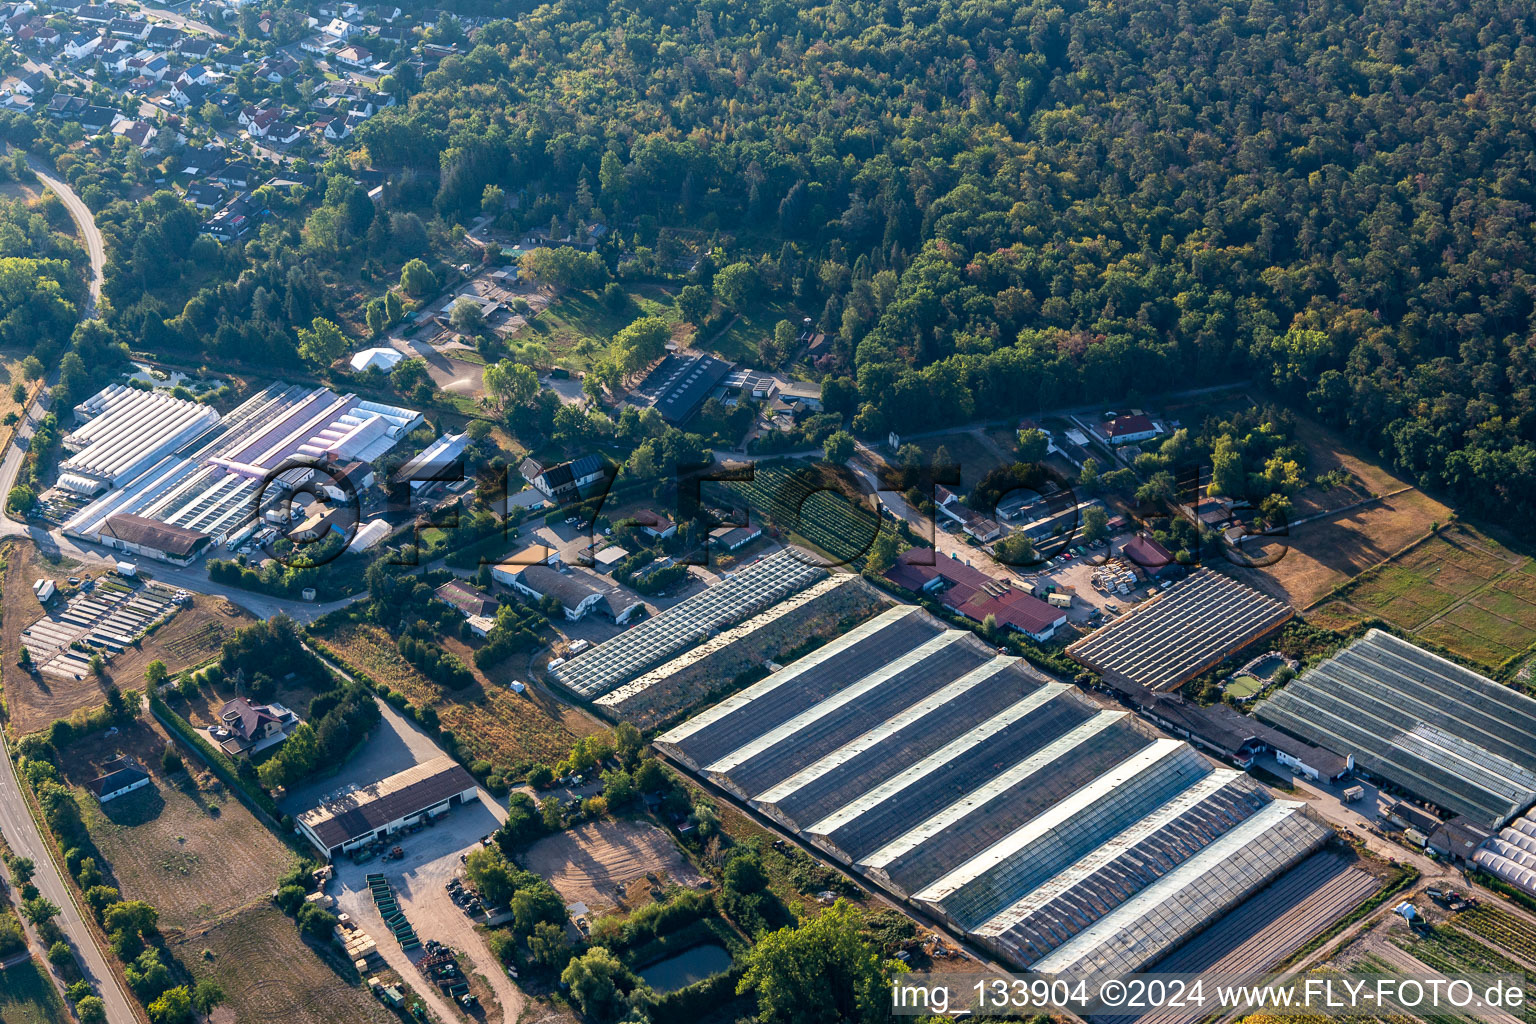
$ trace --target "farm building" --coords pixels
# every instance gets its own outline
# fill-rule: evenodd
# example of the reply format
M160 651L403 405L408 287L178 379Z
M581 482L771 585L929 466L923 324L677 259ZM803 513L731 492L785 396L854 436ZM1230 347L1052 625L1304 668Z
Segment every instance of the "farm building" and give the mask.
M100 802L104 804L111 800L151 785L151 777L141 766L126 758L121 758L110 766L112 770L106 772L89 783L88 787Z
M404 354L392 348L376 347L359 351L348 360L353 371L360 374L374 369L387 374L404 358Z
M477 798L475 781L464 768L447 756L443 755L346 794L299 815L297 821L300 831L327 860L377 839L393 834L429 816L435 817L445 813L453 806L469 803Z
M800 560L788 549L767 556L722 576L719 582L596 647L593 651L550 672L555 680L586 699L595 698L709 638L719 629L739 623L827 576L826 571Z
M905 552L885 574L887 579L915 593L935 593L943 606L980 624L990 615L998 625L1024 634L1040 642L1048 641L1067 620L1066 612L1003 580L997 579L955 558L938 556L929 549L912 548Z
M461 432L457 434L445 434L439 437L420 453L399 468L395 479L406 482L413 491L437 482L463 479L462 456L468 445L468 433Z
M64 524L66 534L109 544L103 533L114 517L128 515L207 535L213 543L231 549L262 526L262 514L283 504L288 493L317 472L303 465L332 462L343 465L374 462L423 421L415 411L336 394L327 389L275 383L252 396L194 439L157 450L155 459L140 459L134 475L121 477L113 490L83 508Z
M523 566L510 577L510 587L538 601L550 596L559 602L567 621L579 621L594 612L622 624L643 608L643 602L637 597L601 580L597 575L577 569L559 570L540 564Z
M211 538L205 533L130 514L112 516L102 527L98 539L105 546L176 564L187 564L196 559L211 544Z
M762 528L755 526L722 526L710 531L709 538L710 545L715 549L730 552L736 551L762 536Z
M491 616L495 614L499 603L488 594L473 585L461 580L450 580L434 590L434 598L453 607L466 617Z
M1284 624L1294 613L1287 605L1210 569L1200 569L1166 591L1068 647L1066 654L1112 683L1124 681L1154 690L1172 690Z
M1135 413L1113 417L1101 423L1099 430L1102 436L1112 445L1120 445L1150 439L1156 436L1160 431L1156 424L1145 414Z
M720 386L734 365L712 355L669 355L632 391L632 400L652 405L668 424L681 425L695 414L716 387Z
M1332 832L1299 802L1278 801L1237 770L1216 767L1188 744L1161 736L1128 712L1107 709L1014 658L1000 656L968 631L951 629L919 608L896 605L658 738L660 749L860 873L955 927L1009 962L1032 970L1118 975L1147 966L1320 848Z
M130 480L170 453L216 426L221 418L214 409L158 391L144 391L115 383L75 407L75 417L83 423L63 439L63 449L70 454L60 467L59 485L82 495L95 495Z
M1536 802L1536 700L1375 628L1366 635L1281 690L1254 710L1260 720L1343 755L1351 755L1359 768L1429 802L1486 827L1498 828Z

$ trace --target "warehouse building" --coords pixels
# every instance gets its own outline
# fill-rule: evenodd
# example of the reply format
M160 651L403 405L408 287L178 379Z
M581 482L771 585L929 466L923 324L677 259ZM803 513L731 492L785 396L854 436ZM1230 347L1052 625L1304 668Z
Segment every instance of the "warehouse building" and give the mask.
M590 701L709 638L716 631L743 621L827 576L826 572L783 549L723 575L717 583L598 646L585 655L551 670L550 675L558 682Z
M205 551L211 543L211 538L204 533L129 514L115 515L104 524L99 541L105 546L174 564L185 565L191 563Z
M137 469L115 475L112 489L78 511L64 526L66 534L104 543L107 523L117 516L130 515L205 534L211 539L210 546L231 550L264 525L260 516L284 503L290 490L316 474L302 463L357 467L377 460L424 421L418 412L336 394L327 389L275 383L254 395L189 441L176 441L175 436L135 460ZM113 414L109 405L77 435ZM279 476L277 470L297 466Z
M1279 801L1239 771L1217 767L1186 743L1161 736L1128 712L1101 707L1067 684L1050 679L1016 658L998 656L970 632L952 629L919 608L896 606L659 737L657 747L873 881L958 928L1011 963L1027 969L1103 976L1141 970L1319 849L1332 832L1298 801Z
M1067 648L1068 655L1112 683L1129 683L1156 691L1176 688L1283 625L1293 614L1291 607L1211 569L1202 569Z
M467 770L445 755L412 767L368 786L354 790L297 816L299 832L328 860L411 826L428 817L436 817L446 813L454 806L471 803L477 799L477 785Z
M1281 690L1254 710L1260 720L1344 756L1351 756L1357 768L1484 827L1499 828L1536 801L1536 700L1375 628L1366 635Z
M70 455L60 467L59 486L80 494L96 495L144 472L147 468L181 446L212 429L220 420L219 414L211 408L161 392L144 391L115 383L75 407L75 419L83 423L63 439L62 446Z

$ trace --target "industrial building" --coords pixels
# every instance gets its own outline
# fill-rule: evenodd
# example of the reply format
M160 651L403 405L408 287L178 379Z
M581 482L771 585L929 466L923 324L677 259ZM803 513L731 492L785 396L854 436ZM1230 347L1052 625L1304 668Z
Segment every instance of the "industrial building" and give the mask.
M94 455L91 442L62 468L60 484L101 496L75 513L63 526L67 534L175 561L188 560L173 552L129 547L112 523L151 521L175 527L179 545L191 533L208 538L208 546L232 549L262 526L261 516L318 471L299 468L278 475L279 470L307 462L345 467L374 462L423 422L419 413L313 387L291 386L278 382L262 390L222 417L194 403L180 403L204 414L200 426L156 413L160 406L143 407L156 424L158 442L144 441L136 454ZM117 392L109 387L77 408L95 417L71 436L90 441L97 430L124 405ZM87 490L97 480L107 492Z
M1497 829L1536 802L1536 700L1375 628L1331 658L1289 684L1254 710L1261 720L1353 760L1356 768L1483 826Z
M1536 818L1527 815L1512 820L1497 835L1487 839L1471 855L1472 864L1531 895L1536 897Z
M219 414L211 408L155 391L145 391L115 383L75 407L74 413L79 426L63 438L62 445L69 456L60 467L59 486L82 495L96 495L139 474L179 446L208 431L219 422Z
M866 877L964 932L1011 963L1027 969L1103 977L1143 969L1305 859L1332 834L1301 802L1279 801L1239 771L1217 767L1185 742L1162 737L1127 711L1106 708L1015 658L1001 657L968 631L955 630L912 605L888 610L659 737L659 748Z
M708 638L715 631L742 621L826 576L826 570L810 565L786 550L771 554L722 577L719 582L600 645L581 657L551 670L552 678L586 699L594 699Z
M453 807L477 800L477 785L466 769L444 754L370 785L346 793L298 816L297 823L300 831L327 860L413 825L425 818L444 815Z
M1113 682L1129 682L1155 691L1174 689L1284 624L1293 614L1291 607L1211 569L1203 569L1066 648L1068 656Z
M713 355L696 354L688 356L673 354L664 359L632 390L631 401L652 406L671 425L681 425L693 416L716 388L721 386L734 365Z

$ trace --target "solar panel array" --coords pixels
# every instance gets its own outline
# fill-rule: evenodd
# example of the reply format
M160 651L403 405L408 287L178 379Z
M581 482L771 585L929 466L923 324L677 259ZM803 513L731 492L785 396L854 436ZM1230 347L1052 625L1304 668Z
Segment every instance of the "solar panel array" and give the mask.
M710 587L550 671L552 678L586 699L593 699L633 679L650 668L709 638L715 631L741 621L826 577L825 570L797 559L790 551L783 549L723 577Z
M1293 613L1289 606L1211 569L1200 569L1162 594L1066 648L1069 656L1101 674L1125 679L1153 690L1165 690L1177 687L1288 620Z
M1536 701L1383 631L1373 630L1260 705L1254 713L1263 721L1345 756L1353 755L1357 766L1445 809L1491 827L1502 825L1536 801Z
M1330 832L1297 802L1279 802L1241 773L1215 767L1186 743L1160 737L1127 712L1103 709L1069 685L1049 679L1015 658L1000 657L969 632L952 630L920 609L903 605L888 609L841 637L659 737L657 746L873 881L946 919L1013 963L1027 967L1071 949L1070 961L1081 970L1133 970L1150 962L1320 846ZM1097 923L1113 918L1121 927L1096 931ZM1193 862L1202 865L1198 877L1180 873Z

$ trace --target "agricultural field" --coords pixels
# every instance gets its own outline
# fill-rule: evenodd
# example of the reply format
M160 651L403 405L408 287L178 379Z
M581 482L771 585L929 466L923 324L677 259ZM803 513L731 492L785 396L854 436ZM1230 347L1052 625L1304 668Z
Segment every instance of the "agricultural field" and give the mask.
M188 932L231 914L269 894L279 877L296 863L297 857L232 795L223 791L203 791L183 772L169 779L160 772L160 754L167 742L164 732L140 719L105 743L93 738L77 742L64 756L69 781L74 785L85 823L125 897L145 899L159 909L162 929ZM152 786L101 805L82 787L119 753L130 755L153 774Z
M555 762L565 755L577 738L559 704L531 686L522 696L488 681L475 669L477 683L460 691L448 691L426 679L398 654L392 637L380 627L367 624L346 624L323 633L320 638L347 662L367 673L378 683L405 694L413 705L435 707L442 726L453 731L471 760L485 759L502 768L529 761ZM492 673L515 673L521 656L515 656ZM457 652L468 661L467 650L460 647Z
M395 1020L364 988L352 967L337 959L333 963L307 947L293 923L271 904L264 902L208 929L191 932L169 943L170 949L197 979L213 978L226 992L228 1021L281 1021L285 1024L386 1024Z
M1524 653L1536 638L1536 562L1503 546L1490 535L1458 522L1392 559L1389 563L1366 572L1308 613L1309 622L1330 628L1346 628L1367 619L1380 618L1407 632L1442 646L1494 672Z
M720 486L730 493L738 505L745 505L752 520L787 534L790 540L819 550L834 564L861 565L871 543L881 528L881 518L854 486L845 482L837 472L816 463L757 463L753 481L706 485L707 493Z
M567 902L584 901L594 912L613 905L614 894L651 874L687 888L696 888L704 881L667 833L647 822L612 820L586 823L542 839L530 846L522 860L527 868L549 880Z
M44 969L35 958L0 971L0 1022L7 1024L64 1024L73 1020Z
M1536 968L1536 923L1491 904L1484 904L1460 914L1455 918L1456 925L1493 944L1531 968Z

